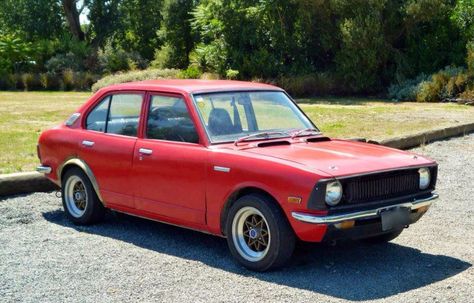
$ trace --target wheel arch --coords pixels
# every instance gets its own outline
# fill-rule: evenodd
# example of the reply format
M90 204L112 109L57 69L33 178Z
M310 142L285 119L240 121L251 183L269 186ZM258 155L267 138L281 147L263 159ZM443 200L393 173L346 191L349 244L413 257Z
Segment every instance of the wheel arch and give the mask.
M74 167L78 167L80 169L86 174L90 181L97 196L102 204L105 206L104 202L101 196L98 184L96 179L92 171L85 161L82 160L78 158L71 158L67 160L58 168L57 173L59 184L62 185L62 180L65 173L70 169Z
M268 198L284 213L284 211L282 207L276 198L267 191L261 188L254 186L246 186L236 190L231 194L228 197L221 211L220 220L220 230L222 235L226 236L225 229L228 214L231 207L238 199L246 195L253 194L259 194L264 196Z

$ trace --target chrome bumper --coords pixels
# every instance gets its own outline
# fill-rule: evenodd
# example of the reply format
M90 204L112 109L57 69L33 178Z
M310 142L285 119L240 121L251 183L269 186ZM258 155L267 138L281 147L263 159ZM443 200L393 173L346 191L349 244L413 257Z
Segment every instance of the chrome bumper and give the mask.
M416 201L402 203L378 208L362 211L351 212L340 214L335 215L321 216L310 214L298 212L292 212L292 217L300 221L309 223L318 224L335 224L350 220L367 219L378 217L382 211L393 208L402 207L410 208L411 210L415 210L422 207L426 206L430 206L433 200L437 199L439 196L438 194L434 194L427 198L415 200Z
M52 169L51 167L47 166L38 166L36 169L36 171L40 173L47 174L51 173Z

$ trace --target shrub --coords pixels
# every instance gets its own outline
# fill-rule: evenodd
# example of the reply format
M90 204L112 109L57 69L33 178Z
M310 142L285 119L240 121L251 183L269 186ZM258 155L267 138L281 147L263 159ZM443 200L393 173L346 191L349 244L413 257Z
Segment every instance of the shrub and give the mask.
M46 62L45 67L48 72L58 74L62 73L66 70L70 70L77 71L81 70L81 66L80 59L75 56L72 52L69 52L65 54L60 54L56 55L50 59Z
M22 87L23 85L24 90L29 91L34 90L38 90L42 88L41 81L39 75L30 73L25 73L21 75Z
M16 88L16 84L10 74L6 73L0 71L0 90L11 90Z
M90 90L92 86L100 77L97 75L93 74L89 72L86 72L82 73L78 73L75 75L75 79L74 84L76 90Z
M98 61L104 72L109 73L115 73L121 71L126 71L146 68L147 62L137 53L131 52L127 52L120 47L113 47L109 41L103 49L99 50L98 55Z
M455 98L466 88L471 78L466 74L466 70L464 68L454 67L447 67L432 75L431 80L422 82L420 85L416 100L419 102L437 102L442 101L448 98Z
M179 78L188 79L198 79L201 77L202 73L201 71L198 67L194 65L190 65L186 70L182 70L178 75Z
M63 86L62 81L58 75L50 73L41 73L39 76L42 88L46 90L58 90Z
M400 101L416 101L418 93L419 93L420 85L422 82L426 81L430 78L423 73L414 79L408 79L398 83L390 85L388 92L388 97L395 100Z
M215 73L206 72L201 75L200 79L205 80L219 80L220 78L219 74Z
M75 76L73 71L69 69L67 70L65 70L62 75L62 83L63 85L62 90L66 91L73 90L75 86Z
M150 67L159 69L168 68L170 64L171 51L171 47L167 44L165 44L159 49L155 50L154 59L150 64Z
M296 76L283 76L277 79L275 84L282 87L292 95L296 97L305 97L327 95L338 93L339 94L345 94L346 92L340 87L338 87L336 78L334 75L327 73L319 73L315 74L312 74Z
M474 75L474 42L472 42L467 44L467 53L466 62L468 69L468 71L470 75Z
M226 78L229 79L237 79L239 74L239 71L238 70L228 69L226 72Z
M107 76L97 81L92 87L92 91L95 92L102 88L110 85L128 82L135 81L149 80L158 79L177 78L181 70L171 69L147 69L147 70L127 72L128 73L119 73Z
M459 97L462 99L470 100L474 100L474 87L468 87L465 91L460 94Z

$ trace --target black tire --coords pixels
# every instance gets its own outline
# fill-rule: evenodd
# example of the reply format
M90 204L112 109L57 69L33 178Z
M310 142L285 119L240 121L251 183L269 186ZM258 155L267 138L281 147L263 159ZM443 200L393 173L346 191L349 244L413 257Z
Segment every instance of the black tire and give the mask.
M75 224L80 225L89 225L101 221L105 214L105 209L103 205L100 201L87 175L79 168L75 167L67 170L62 179L61 190L63 207L67 218ZM73 190L74 194L67 194L71 186L83 186L77 191ZM79 191L82 198L78 203L74 201L78 201L74 195Z
M370 244L379 244L386 243L396 238L402 233L403 229L399 229L401 230L395 230L395 231L380 235L368 238L362 239L363 242Z
M226 221L226 229L227 241L230 251L235 259L241 264L250 270L259 271L265 271L283 266L289 259L293 253L295 245L295 235L285 215L272 199L260 194L249 194L238 199L230 208ZM254 238L247 237L243 236L247 231L247 235L251 234L249 231L254 228L248 228L247 219L253 219L261 217L263 215L262 225L267 227L255 228L256 232L252 232ZM256 241L260 242L260 239L269 245L260 245L266 248L262 251L257 251L261 248L259 243L256 243L257 247L249 248L248 241ZM250 260L248 259L252 257L245 253L243 247L247 247L244 249L250 249L249 253L262 254L257 258ZM241 230L242 236L238 236L235 230ZM238 223L243 221L245 222L240 229ZM265 230L267 230L267 236L263 235ZM257 213L251 213L256 211Z

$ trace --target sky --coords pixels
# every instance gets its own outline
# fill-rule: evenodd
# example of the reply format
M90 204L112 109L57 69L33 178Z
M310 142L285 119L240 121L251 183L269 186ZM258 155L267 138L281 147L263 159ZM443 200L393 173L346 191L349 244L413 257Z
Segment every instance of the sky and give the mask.
M88 24L89 22L88 18L87 17L87 13L88 15L89 11L86 7L81 14L79 18L80 18L80 23L83 24ZM79 0L77 4L78 9L79 8L82 7L83 3L83 0Z

